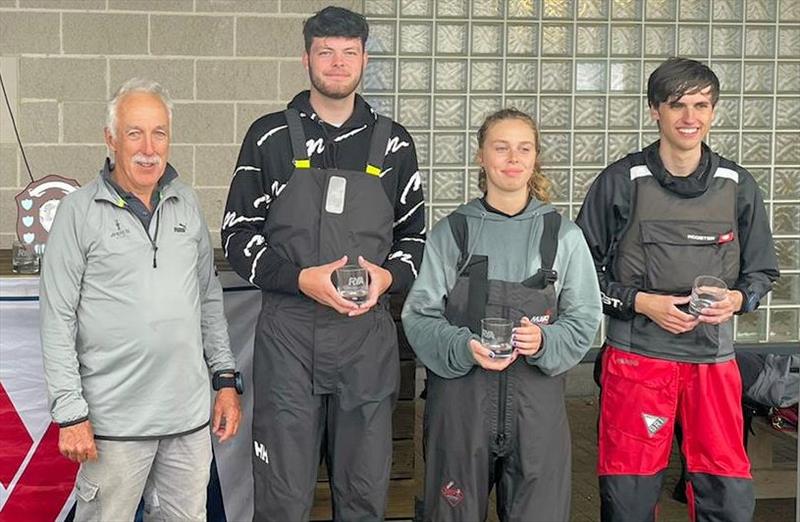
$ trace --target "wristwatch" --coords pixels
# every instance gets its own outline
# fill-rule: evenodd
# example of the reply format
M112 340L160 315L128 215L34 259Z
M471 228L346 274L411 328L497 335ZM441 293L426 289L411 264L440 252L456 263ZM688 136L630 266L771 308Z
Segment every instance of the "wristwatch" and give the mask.
M223 370L214 373L212 379L212 386L215 391L218 391L223 388L235 388L236 392L241 395L243 392L243 381L240 372L229 370Z

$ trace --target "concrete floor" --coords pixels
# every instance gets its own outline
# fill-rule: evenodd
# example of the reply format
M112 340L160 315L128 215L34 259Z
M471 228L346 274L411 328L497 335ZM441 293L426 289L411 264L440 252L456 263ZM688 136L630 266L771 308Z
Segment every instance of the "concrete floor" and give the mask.
M597 481L595 470L597 454L596 447L596 421L598 413L598 404L595 396L579 393L577 397L573 392L567 402L573 444L573 469L571 522L597 522L599 518L599 501ZM680 474L680 460L675 446L659 504L658 522L683 522L689 520L686 505L672 499L671 494ZM757 500L754 522L791 522L795 520L795 498L788 499L761 499ZM796 447L793 440L788 437L781 437L781 446L775 448L775 458L781 465L791 465L796 462ZM422 483L422 468L421 443L416 436L417 461L416 466L418 483ZM418 399L416 408L417 420L417 434L421 434L421 421L424 402ZM491 507L488 521L497 522L497 517ZM582 386L583 393L591 387ZM572 391L576 391L576 386L570 386ZM418 387L424 378L419 378Z

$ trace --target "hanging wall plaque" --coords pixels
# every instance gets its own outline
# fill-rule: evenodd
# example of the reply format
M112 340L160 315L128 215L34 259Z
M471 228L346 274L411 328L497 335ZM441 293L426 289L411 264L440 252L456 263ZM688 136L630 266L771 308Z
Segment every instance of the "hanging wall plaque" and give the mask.
M20 241L26 244L44 245L46 241L55 216L57 208L62 198L77 189L80 185L76 180L66 178L56 175L50 175L31 182L23 191L15 196L17 204L17 235Z

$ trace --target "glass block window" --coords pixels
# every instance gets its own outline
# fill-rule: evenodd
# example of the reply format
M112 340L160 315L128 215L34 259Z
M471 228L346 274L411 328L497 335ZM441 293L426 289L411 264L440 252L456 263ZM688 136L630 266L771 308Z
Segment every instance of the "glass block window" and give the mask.
M794 342L800 339L800 2L789 0L361 0L372 29L368 47L370 58L363 85L364 95L375 107L406 125L416 141L431 225L446 215L458 205L477 195L476 130L487 114L510 105L532 114L541 128L543 169L553 184L554 205L568 217L575 218L590 183L607 164L654 141L659 136L646 108L646 80L651 71L669 56L680 55L707 62L720 78L722 92L709 142L714 150L751 170L761 188L773 228L782 278L757 313L735 318L736 339L741 342Z

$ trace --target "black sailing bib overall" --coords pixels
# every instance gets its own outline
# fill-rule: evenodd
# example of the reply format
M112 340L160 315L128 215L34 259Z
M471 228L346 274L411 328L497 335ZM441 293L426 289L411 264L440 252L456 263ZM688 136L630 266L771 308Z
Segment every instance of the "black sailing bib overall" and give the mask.
M461 378L445 379L428 370L424 419L425 464L424 521L485 521L491 487L497 485L498 513L501 521L558 522L568 519L570 496L570 437L564 401L565 375L550 377L520 358L503 372L488 371L476 366ZM480 320L485 317L504 317L518 325L523 315L540 324L553 323L557 317L557 300L554 285L557 275L552 269L557 247L560 216L553 211L544 216L545 223L540 246L543 269L521 283L488 279L489 256L468 254L467 226L463 215L453 214L449 217L451 228L462 253L459 263L460 274L453 289L447 297L445 315L451 324L469 327L473 333L480 336Z
M262 292L262 310L256 329L254 356L253 468L255 491L255 520L283 522L308 520L321 456L325 455L329 471L335 520L382 520L391 462L391 416L399 385L399 364L396 332L385 295L372 311L357 317L347 317L302 295ZM285 112L293 150L295 170L270 209L264 232L271 247L299 267L323 265L347 255L349 264L356 264L359 255L380 266L386 259L392 242L394 210L379 178L392 121L380 116L373 130L365 171L310 168L302 122L296 109Z

